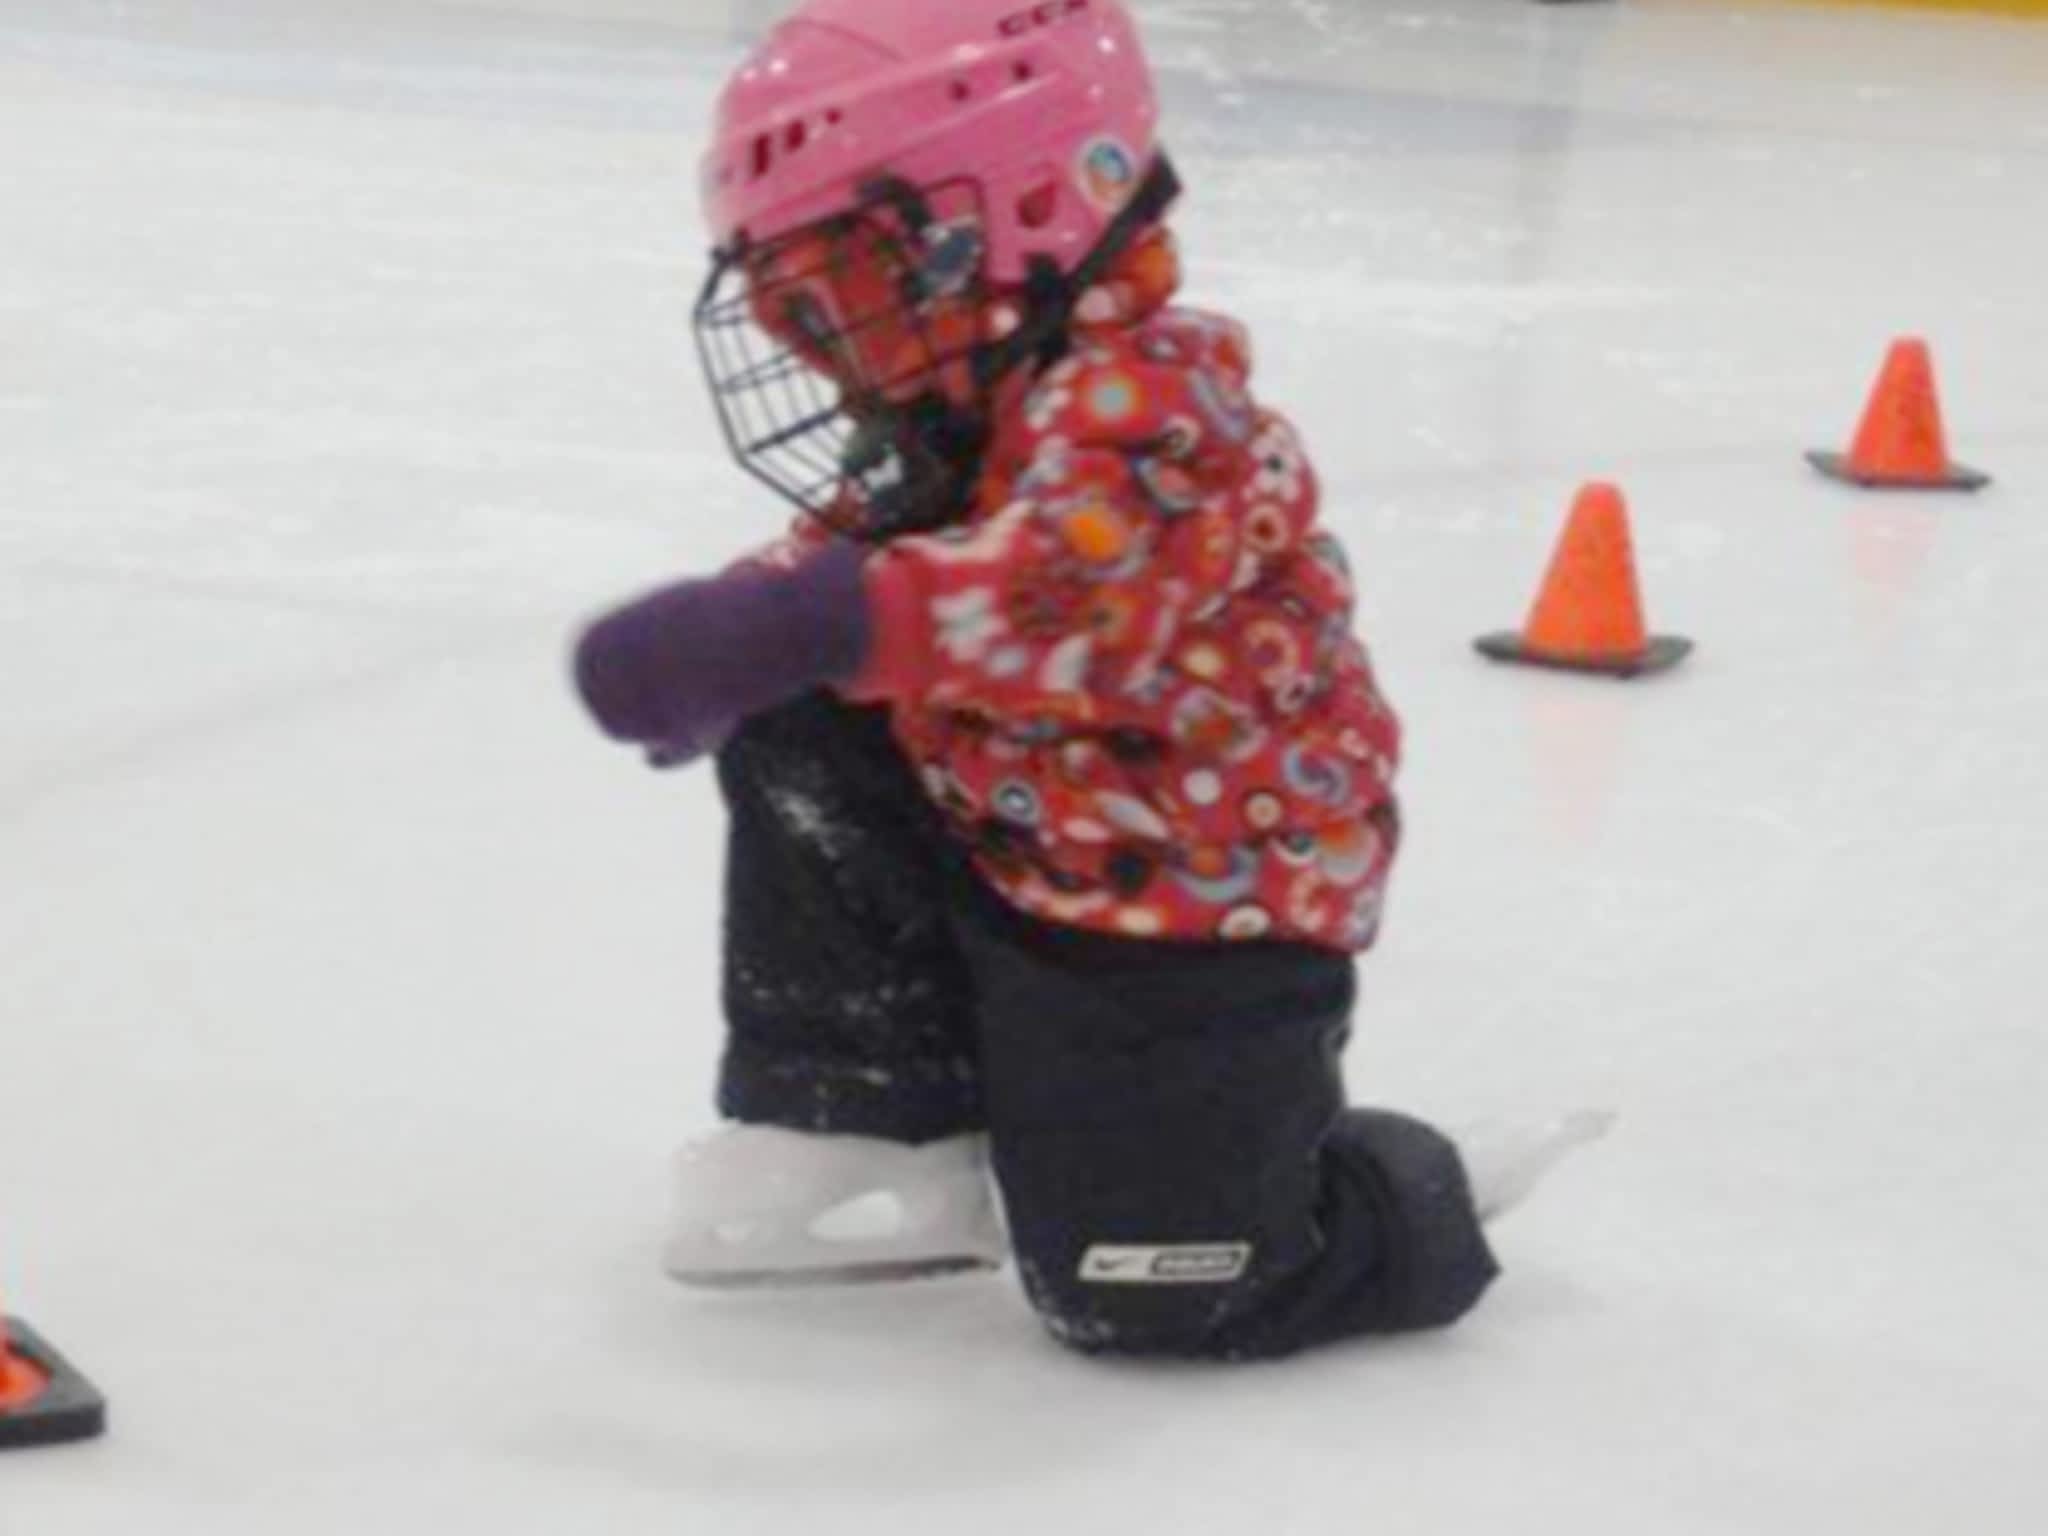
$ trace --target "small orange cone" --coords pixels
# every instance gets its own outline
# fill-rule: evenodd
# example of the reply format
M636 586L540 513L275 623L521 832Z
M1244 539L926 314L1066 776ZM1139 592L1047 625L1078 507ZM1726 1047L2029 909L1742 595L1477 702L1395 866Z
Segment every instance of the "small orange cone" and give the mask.
M105 1429L105 1403L99 1392L20 1320L0 1316L0 1450L37 1445L49 1445L95 1437Z
M1648 635L1643 618L1627 509L1621 491L1611 484L1593 483L1581 488L1523 631L1482 636L1474 645L1491 660L1626 677L1662 672L1683 660L1693 647L1690 639Z
M1806 457L1815 468L1832 478L1871 488L1976 490L1989 483L1990 476L1949 459L1929 348L1923 339L1908 337L1893 342L1848 454L1812 450Z

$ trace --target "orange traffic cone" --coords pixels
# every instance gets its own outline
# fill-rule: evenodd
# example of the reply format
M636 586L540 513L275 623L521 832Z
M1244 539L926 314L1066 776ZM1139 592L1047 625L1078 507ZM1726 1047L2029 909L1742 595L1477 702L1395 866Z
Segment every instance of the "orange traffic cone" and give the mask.
M1580 490L1533 607L1521 632L1486 635L1475 642L1480 652L1492 660L1604 674L1624 678L1663 671L1679 663L1693 649L1690 639L1648 635L1643 617L1626 504L1617 486L1593 482Z
M1910 336L1893 342L1848 454L1809 451L1808 462L1829 477L1872 488L1976 490L1989 483L1990 476L1950 460L1927 342Z
M20 1320L0 1316L0 1450L81 1440L101 1434L105 1426L105 1402L99 1392Z

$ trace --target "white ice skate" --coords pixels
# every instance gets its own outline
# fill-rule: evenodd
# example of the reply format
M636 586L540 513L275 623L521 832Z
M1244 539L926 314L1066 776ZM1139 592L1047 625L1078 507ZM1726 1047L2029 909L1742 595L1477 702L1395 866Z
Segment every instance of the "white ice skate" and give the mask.
M916 1146L860 1136L810 1134L770 1126L730 1125L685 1147L678 1159L675 1220L664 1264L673 1279L698 1286L811 1285L902 1279L997 1267L1007 1250L995 1210L984 1136L962 1136Z
M1529 1122L1485 1121L1453 1134L1481 1221L1491 1223L1521 1204L1554 1167L1575 1149L1602 1139L1614 1125L1616 1114L1607 1110L1581 1110L1549 1121Z

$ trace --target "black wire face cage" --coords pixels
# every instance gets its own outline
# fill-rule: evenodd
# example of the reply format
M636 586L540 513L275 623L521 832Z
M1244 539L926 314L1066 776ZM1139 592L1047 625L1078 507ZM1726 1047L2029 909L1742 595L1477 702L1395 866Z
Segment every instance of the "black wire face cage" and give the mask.
M979 329L987 309L983 225L977 185L960 181L923 188L879 178L853 210L773 240L720 249L694 313L699 351L727 439L742 468L843 535L871 542L946 525L964 512L987 427L993 369Z

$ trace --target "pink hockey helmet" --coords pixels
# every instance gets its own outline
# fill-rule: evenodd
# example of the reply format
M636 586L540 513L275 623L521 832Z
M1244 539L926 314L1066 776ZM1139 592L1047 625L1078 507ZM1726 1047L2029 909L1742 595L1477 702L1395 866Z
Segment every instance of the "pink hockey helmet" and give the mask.
M847 211L877 174L916 186L965 181L979 185L988 278L998 285L1020 283L1044 259L1069 275L1102 243L1115 217L1137 193L1157 153L1158 96L1131 17L1117 0L806 0L749 57L719 98L714 139L700 173L707 217L719 246L766 241Z

